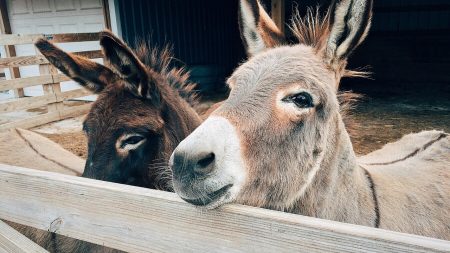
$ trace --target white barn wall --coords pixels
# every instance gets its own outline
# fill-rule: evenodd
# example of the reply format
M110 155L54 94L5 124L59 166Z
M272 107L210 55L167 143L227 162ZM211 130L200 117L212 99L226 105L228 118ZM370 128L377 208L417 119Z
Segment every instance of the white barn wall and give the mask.
M12 33L27 34L37 34L42 33L46 34L61 33L69 33L100 32L104 27L104 22L101 0L8 0L7 4ZM59 46L68 51L81 51L96 50L100 49L98 42L79 42L75 43L60 43ZM35 48L31 45L18 45L16 49L17 56L34 55L36 54ZM21 77L38 76L39 72L38 66L27 66L20 68ZM33 87L25 88L25 96L36 96L43 95L42 85ZM79 88L78 84L72 81L61 83L61 91L67 91ZM9 70L5 73L8 80L10 77ZM95 99L91 95L90 100Z

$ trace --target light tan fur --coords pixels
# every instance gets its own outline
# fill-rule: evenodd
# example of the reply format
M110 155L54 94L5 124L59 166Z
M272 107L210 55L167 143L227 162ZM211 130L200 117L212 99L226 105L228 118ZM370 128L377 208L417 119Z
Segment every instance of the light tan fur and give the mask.
M450 136L442 132L424 132L407 136L400 141L359 159L356 156L342 118L337 91L341 78L350 72L346 71L347 57L364 39L370 26L372 0L341 0L332 5L329 19L323 22L311 17L302 22L294 18L294 32L302 43L298 44L254 49L248 48L250 59L235 70L228 82L232 89L228 99L201 125L177 147L172 156L175 191L188 202L213 208L228 202L233 202L344 222L369 226L450 240ZM303 92L312 97L312 105L302 107L289 100L291 95L297 95ZM248 46L259 44L247 42L257 37L251 36L253 27L240 27ZM233 148L234 154L228 150L231 139L238 139L239 149ZM240 0L248 6L260 6L257 0ZM206 171L200 177L196 177L195 170ZM231 170L226 164L236 164ZM240 14L253 15L246 10ZM242 20L252 20L252 17L243 17ZM203 157L214 157L206 162ZM250 8L262 12L262 8ZM245 179L242 184L236 178ZM252 13L256 18L261 13Z

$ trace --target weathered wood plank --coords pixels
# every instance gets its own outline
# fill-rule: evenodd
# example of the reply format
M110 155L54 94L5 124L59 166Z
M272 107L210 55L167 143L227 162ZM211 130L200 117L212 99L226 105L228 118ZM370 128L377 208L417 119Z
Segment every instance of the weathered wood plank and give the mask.
M57 97L57 101L60 102L69 99L77 98L85 96L92 95L92 92L83 88L78 89L72 90L70 91L62 92L56 95Z
M0 1L0 26L1 34L11 34L12 32L8 14L8 7L6 3L6 1ZM11 45L7 45L9 46L5 46L5 51L6 57L12 57L16 56L16 53L15 46ZM16 78L20 78L20 73L19 68L9 68L11 76L12 79ZM14 91L14 95L16 98L25 96L24 95L24 90L21 88L20 88L12 90Z
M48 253L48 252L32 241L12 228L5 223L0 220L0 252L17 253Z
M41 107L49 104L61 102L67 99L76 98L93 94L85 89L77 89L73 90L64 92L52 93L48 93L42 96L29 97L19 98L7 100L0 102L0 113L3 113L28 109Z
M57 98L61 91L60 83L58 82L56 83L46 84L42 85L44 95L47 95L52 94ZM43 64L39 65L39 71L41 75L46 75L48 74L53 75L58 74L58 72L56 68L49 63L45 64ZM56 103L52 103L47 105L47 108L48 112L60 110L64 109L63 108L63 104L58 102L56 99ZM40 51L36 49L36 53L37 55L41 55Z
M52 173L9 166L0 165L0 218L79 239L131 252L318 252L449 252L450 242L434 239L308 217L239 205L227 205L220 210L202 211L180 200L175 194L171 193Z
M40 38L45 38L55 43L70 42L93 41L99 40L99 33L70 33L66 34L6 34L0 35L0 45L11 45L32 44Z
M46 124L50 122L61 120L68 118L79 116L85 114L90 110L91 104L89 103L84 105L69 107L61 111L56 111L31 117L28 117L23 119L10 122L0 125L0 131L4 131L8 130L12 128L25 128L25 129Z
M40 76L28 77L15 79L7 80L0 80L0 91L8 90L27 87L38 85L48 84L53 83L53 79L52 75L42 75Z
M272 0L271 3L271 15L273 20L276 25L284 35L285 31L285 0Z
M43 37L43 35L41 34L4 34L0 36L0 45L15 45L28 44L32 44L38 40L38 39Z
M72 79L68 77L64 74L60 73L60 74L53 75L53 81L54 83L58 83L66 81L68 81L72 80Z
M1 58L0 61L0 68L20 67L24 66L37 65L45 64L49 63L47 59L42 55L34 55L32 56L19 56L7 58ZM94 50L92 51L74 52L73 54L79 55L85 57L92 59L98 58L102 58L103 56L102 52L99 50Z
M37 108L48 104L51 103L57 102L56 98L54 94L47 94L47 95L31 97L27 97L5 100L0 102L0 113L4 113L9 112L23 110L33 108Z
M108 0L102 0L102 7L104 20L105 28L111 30L112 30L111 23L110 13L109 9L109 5Z
M41 85L54 83L58 83L66 81L70 81L71 79L65 75L61 73L57 73L59 74L51 75L45 75L29 77L15 79L9 80L0 80L0 91L8 90L18 88L23 88L37 85Z

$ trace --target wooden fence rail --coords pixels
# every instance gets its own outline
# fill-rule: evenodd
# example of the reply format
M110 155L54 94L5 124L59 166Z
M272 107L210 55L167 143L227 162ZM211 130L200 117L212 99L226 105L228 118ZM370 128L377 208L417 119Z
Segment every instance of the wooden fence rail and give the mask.
M12 75L13 79L0 81L0 91L14 90L16 94L23 94L23 88L39 85L43 86L44 96L28 97L18 96L17 98L0 101L0 114L13 112L37 108L46 107L47 113L26 118L10 121L3 121L0 125L0 131L9 129L15 127L27 128L66 118L80 115L87 112L89 108L86 104L68 107L64 105L64 101L92 94L84 89L79 89L65 92L61 92L60 82L71 80L63 74L58 73L56 69L48 61L44 56L39 54L28 56L16 56L5 58L0 58L0 68L8 68L11 70L16 70L20 67L35 65L39 65L40 76L20 78L14 78L19 75ZM30 34L26 35L16 34L6 34L0 35L0 46L9 46L35 43L39 38L45 38L55 43L68 42L97 41L99 37L99 33L75 33L73 34ZM102 58L103 56L101 50L94 50L92 51L74 52L74 53L91 59Z
M9 226L5 222L0 221L0 253L12 253L10 252L19 253L31 253L29 252L38 253L48 253L48 252Z
M227 205L219 210L204 211L182 201L173 193L159 191L28 169L4 165L0 165L0 218L22 224L130 252L317 252L450 252L450 242L441 240L319 219L240 205Z
M99 38L99 33L71 33L67 34L4 34L0 36L0 46L7 45L16 45L31 44L35 43L38 39L42 38L46 38L46 39L55 43L71 42L92 41L97 41Z

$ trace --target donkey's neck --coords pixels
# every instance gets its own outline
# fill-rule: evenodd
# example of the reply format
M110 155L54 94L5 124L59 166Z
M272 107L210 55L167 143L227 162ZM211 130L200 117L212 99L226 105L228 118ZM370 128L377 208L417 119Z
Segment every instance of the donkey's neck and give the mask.
M325 152L321 167L317 173L313 181L292 211L293 212L315 217L362 225L375 226L376 215L374 198L371 186L371 182L365 170L357 164L356 157L348 134L342 121L339 115L335 121L335 132L330 129L330 133L335 133L332 141L336 145L330 145L334 148L328 148Z

